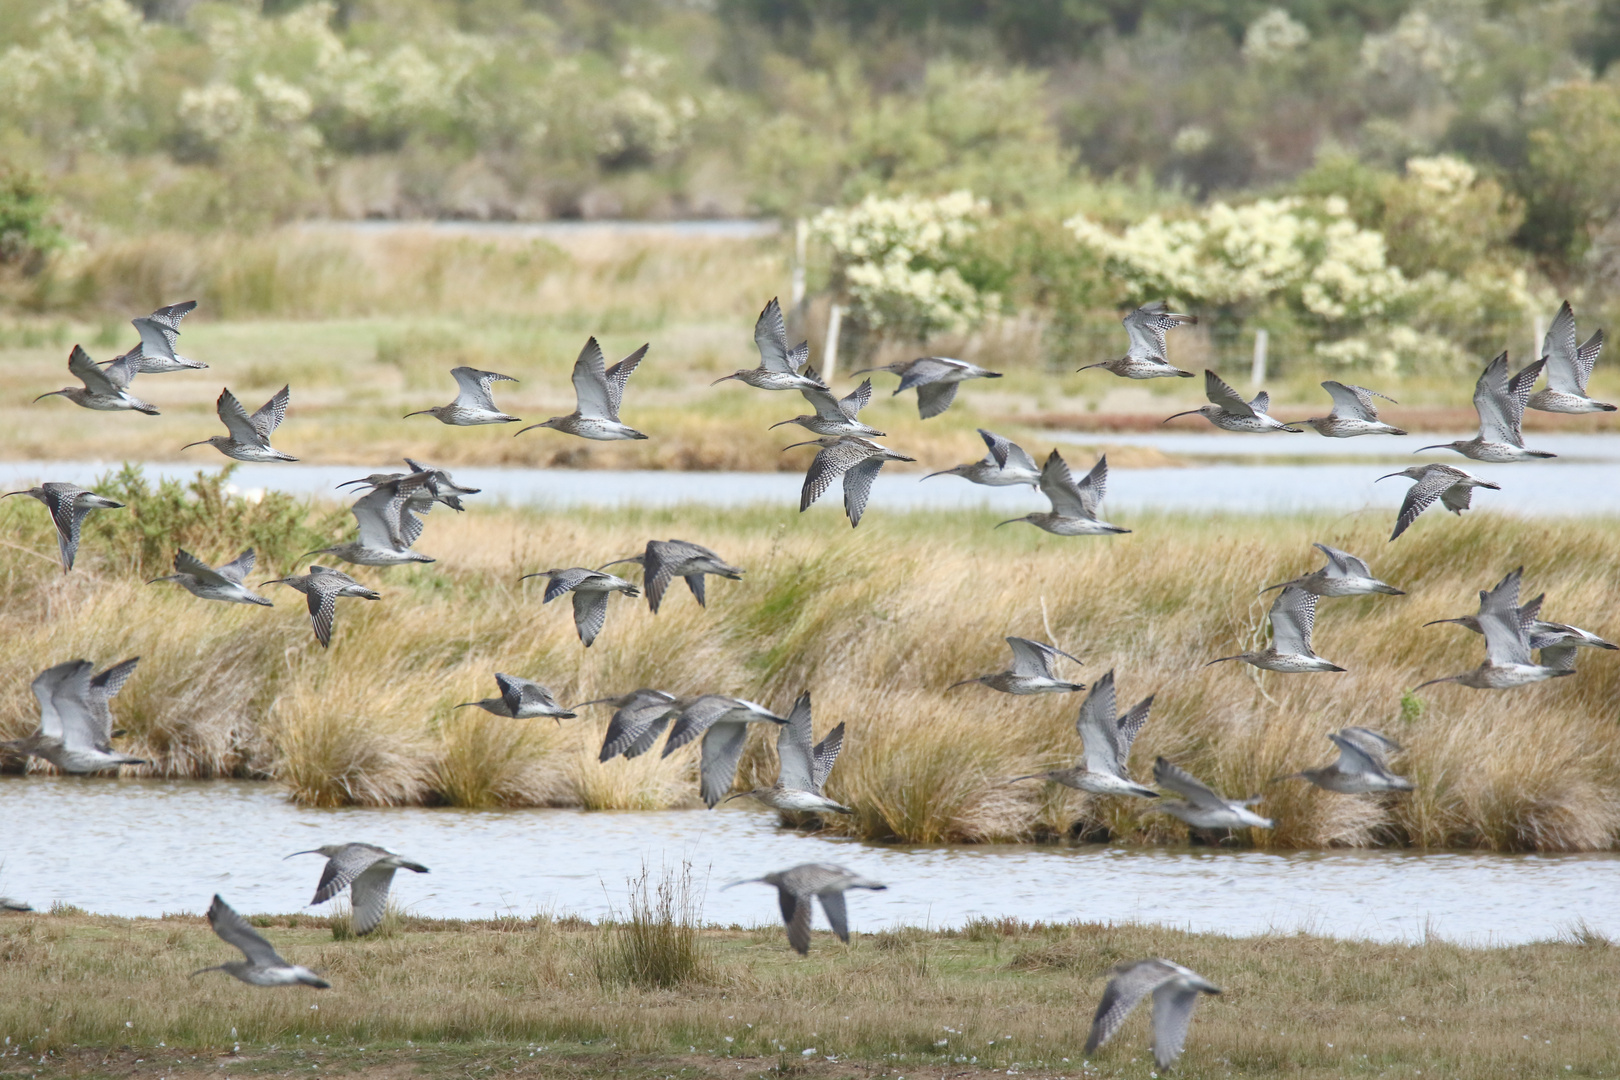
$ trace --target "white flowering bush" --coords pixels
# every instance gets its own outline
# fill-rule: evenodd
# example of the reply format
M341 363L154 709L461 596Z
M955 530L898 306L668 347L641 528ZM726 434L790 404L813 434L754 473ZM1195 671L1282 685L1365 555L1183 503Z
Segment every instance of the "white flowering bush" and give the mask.
M1310 42L1309 29L1280 8L1270 8L1247 26L1241 50L1242 55L1248 63L1270 64L1285 60L1295 55Z
M990 205L965 190L934 198L909 195L887 198L869 196L854 207L825 209L811 221L811 233L832 250L834 287L850 302L853 317L867 329L885 336L923 339L940 332L964 332L979 325L1000 300L964 278L957 265Z
M1325 325L1377 317L1408 292L1406 277L1387 261L1384 236L1350 221L1346 201L1334 197L1318 201L1291 196L1234 206L1218 201L1193 217L1167 220L1157 213L1117 234L1081 214L1065 223L1081 243L1103 260L1109 272L1124 283L1134 301L1172 295L1190 303L1252 310L1273 302L1283 302Z
M46 144L102 150L138 120L133 109L143 67L150 55L149 35L139 12L122 0L49 0L33 19L31 43L13 45L0 54L0 111L22 120Z

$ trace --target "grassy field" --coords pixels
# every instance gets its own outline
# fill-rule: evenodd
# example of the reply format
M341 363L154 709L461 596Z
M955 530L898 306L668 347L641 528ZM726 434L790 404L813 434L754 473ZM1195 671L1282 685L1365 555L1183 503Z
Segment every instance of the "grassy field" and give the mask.
M1282 847L1389 844L1559 850L1610 849L1620 837L1620 665L1611 653L1586 651L1578 676L1500 694L1442 685L1409 695L1410 686L1478 664L1480 638L1423 621L1473 611L1477 592L1522 562L1529 593L1548 592L1546 614L1615 636L1620 532L1611 521L1523 521L1476 512L1461 520L1430 515L1392 546L1385 517L1235 519L1145 516L1125 521L1132 534L1103 540L1055 538L1021 526L995 530L993 516L873 512L853 531L835 507L545 513L489 510L433 514L419 548L441 560L431 566L354 572L383 591L383 602L341 601L331 651L315 645L300 596L270 585L275 610L203 603L171 585L152 585L175 542L219 562L245 542L217 522L252 524L242 505L227 505L197 530L142 535L149 507L93 515L74 573L62 575L43 509L28 499L0 503L0 624L9 646L0 662L0 738L23 735L38 715L27 684L44 667L81 654L103 664L140 654L143 664L115 704L126 745L160 775L269 777L307 804L555 805L646 809L693 803L696 748L602 765L595 760L608 709L592 708L565 724L514 722L453 706L491 694L495 670L537 678L570 703L651 686L677 694L732 692L784 711L803 688L813 690L818 733L845 721L849 734L828 791L857 812L826 827L923 843L1033 838L1104 829L1122 842L1184 841L1183 827L1149 807L1006 779L1073 760L1078 695L1019 698L950 683L1006 666L1006 634L1049 638L1084 661L1083 682L1114 668L1122 704L1158 695L1132 762L1139 777L1164 753L1232 796L1263 792L1278 829L1235 840ZM542 606L542 588L518 575L554 566L599 565L672 534L704 543L748 570L743 582L711 581L708 610L674 590L656 618L640 602L614 598L601 639L582 649L566 602ZM1411 595L1323 601L1315 644L1348 673L1287 676L1204 662L1248 648L1264 634L1267 599L1256 590L1317 566L1316 539L1367 555L1376 572ZM1273 777L1330 759L1325 733L1349 723L1381 728L1409 747L1397 765L1419 788L1399 800L1342 797ZM756 731L738 779L747 788L774 776L774 748Z
M374 940L337 940L325 921L302 916L254 918L285 957L323 972L332 990L256 990L214 972L188 981L187 973L235 956L197 916L126 920L67 913L0 917L0 1077L339 1074L365 1077L515 1075L643 1078L984 1076L1002 1074L1144 1077L1153 1075L1147 1009L1140 1009L1111 1044L1088 1059L1082 1045L1111 965L1148 956L1169 956L1214 980L1225 992L1200 1004L1177 1075L1188 1077L1613 1076L1620 1063L1620 990L1610 943L1575 931L1562 941L1486 950L1435 942L1412 945L1354 943L1301 935L1238 939L1141 926L973 924L958 932L857 932L847 948L820 930L806 959L789 951L779 926L703 930L695 936L700 965L679 987L650 989L615 978L604 960L622 929L543 919L472 923L393 919ZM774 914L774 901L760 895L762 924Z
M150 237L101 243L66 272L79 317L15 317L0 326L0 414L9 458L192 460L219 463L212 448L180 446L221 432L212 408L225 384L251 409L288 382L293 403L276 445L306 460L377 466L407 453L445 465L477 463L602 468L795 470L800 456L779 454L801 429L768 430L768 424L809 411L797 394L768 395L712 379L758 362L751 338L754 319L768 298L788 295L790 239L702 240L633 236L584 236L557 240L438 238L412 233L356 237L290 230L254 237ZM891 444L920 459L915 470L936 470L983 455L976 425L1034 442L1041 427L1154 428L1164 416L1203 403L1201 380L1133 382L1075 367L1122 352L1125 335L1113 316L1099 315L1084 355L1047 359L1038 320L1010 317L971 337L936 339L928 349L984 363L1006 377L969 384L949 413L925 423L918 419L914 394L891 398L894 376L875 374L876 401L863 418L890 434ZM497 387L497 401L530 424L573 409L570 368L587 336L595 334L612 360L649 341L653 347L625 396L624 420L652 436L647 442L593 444L546 430L513 437L518 427L456 429L403 414L452 399L451 367L466 364L520 379ZM135 389L163 409L163 416L89 414L58 397L34 404L36 395L69 383L65 358L76 341L104 360L135 343L127 318L189 297L201 303L185 324L183 352L214 365L209 371L143 377ZM1328 401L1316 383L1330 375L1368 383L1404 402L1386 415L1414 430L1468 430L1474 423L1469 404L1475 369L1415 377L1326 371L1310 357L1275 356L1269 386L1278 416L1322 416ZM1171 358L1196 372L1212 357L1208 321L1172 337ZM1620 430L1615 416L1560 417L1531 413L1530 430ZM916 355L919 345L897 342L860 362L846 353L835 385L847 391L854 367ZM826 327L823 300L791 332L808 337L819 367ZM1599 398L1620 399L1620 365L1603 362L1590 389ZM1119 466L1167 463L1151 451L1114 449ZM1177 420L1177 430L1208 431L1204 420ZM1532 334L1526 326L1522 342L1504 342L1518 359Z

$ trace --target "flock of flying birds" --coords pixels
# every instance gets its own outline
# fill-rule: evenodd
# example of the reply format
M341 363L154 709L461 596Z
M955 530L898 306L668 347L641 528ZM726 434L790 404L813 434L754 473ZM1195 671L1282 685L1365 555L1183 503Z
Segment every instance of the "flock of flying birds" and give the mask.
M662 754L700 742L700 791L706 806L745 796L787 813L855 813L823 792L845 738L843 723L815 742L809 691L801 694L786 718L746 699L716 694L682 698L651 688L564 708L545 685L497 672L498 696L462 704L508 718L571 718L588 704L613 707L599 760L645 754L668 729ZM760 364L724 377L759 389L799 391L814 412L784 420L818 437L792 446L818 446L801 490L801 512L841 479L846 516L857 527L885 462L916 460L872 441L885 434L858 419L873 394L870 378L840 399L810 365L807 342L789 349L783 314L773 298L755 324ZM1251 809L1262 797L1227 798L1162 756L1152 767L1157 791L1132 779L1127 758L1154 702L1151 696L1119 716L1111 670L1090 688L1076 719L1083 754L1074 766L1012 779L1049 781L1097 795L1154 799L1156 807L1200 829L1272 828L1274 822ZM1573 312L1566 301L1551 325L1540 359L1510 376L1505 352L1488 363L1475 388L1479 435L1440 446L1481 462L1518 462L1555 456L1524 447L1520 424L1526 407L1564 414L1615 410L1584 393L1604 335L1578 345ZM41 717L35 732L0 749L44 758L66 773L92 773L143 762L116 750L110 702L136 668L135 657L98 673L80 658L50 667L32 682ZM1477 669L1440 679L1476 688L1504 689L1573 674L1576 649L1617 647L1584 629L1540 619L1543 595L1520 606L1521 569L1480 595L1478 614L1445 619L1484 636L1487 658ZM645 596L654 615L677 577L704 606L706 576L738 580L745 572L699 544L672 538L601 566L551 568L522 576L547 578L543 603L571 595L578 635L586 648L603 632L610 595ZM357 538L313 553L374 568L435 560L412 549L434 505L463 510L462 497L477 494L440 469L406 458L409 471L373 474L341 485L368 489L353 505ZM957 475L979 485L1037 487L1052 507L1016 519L1061 536L1128 533L1098 516L1108 480L1105 455L1078 483L1056 449L1040 467L1021 446L981 428L985 457L927 476ZM1350 553L1319 543L1328 565L1278 586L1266 648L1223 658L1282 673L1344 671L1312 651L1311 638L1319 598L1401 593ZM83 385L51 392L87 409L158 413L129 390L135 376L207 367L176 352L181 321L196 305L188 301L133 320L141 341L126 354L98 365L76 345L68 369ZM1155 1059L1165 1068L1179 1055L1198 996L1221 991L1196 973L1160 958L1117 967L1095 1017L1087 1052L1107 1041L1141 999L1154 997ZM609 368L594 336L573 365L576 411L519 429L547 428L593 440L646 439L618 418L628 381L647 354L646 344ZM315 849L328 860L313 903L351 891L354 933L367 935L381 923L395 870L428 868L378 847L354 843ZM848 941L845 891L886 887L838 865L805 864L753 880L776 887L791 947L809 950L812 901L819 901L836 935ZM1380 732L1349 726L1328 736L1339 750L1335 762L1287 776L1352 796L1413 790L1388 762L1402 747ZM253 985L330 985L307 968L289 963L218 895L207 912L214 931L246 958L215 967ZM1198 320L1154 302L1126 315L1127 355L1088 366L1128 378L1195 377L1167 361L1166 332ZM297 461L269 444L289 405L286 385L250 416L227 387L216 403L227 434L201 440L232 459L254 462ZM1080 692L1087 686L1053 675L1065 652L1035 640L1010 636L1011 668L961 681L1016 695ZM962 382L1000 374L950 357L923 357L878 368L901 377L894 394L915 388L923 420L948 410ZM1500 486L1449 465L1427 464L1392 473L1415 480L1397 516L1392 542L1437 500L1456 514L1469 507L1472 488ZM255 564L251 548L218 568L180 549L166 578L204 600L272 606L245 583ZM457 427L522 422L496 406L491 387L511 376L458 366L454 402L414 412ZM329 647L338 598L382 599L380 594L334 568L311 564L308 573L275 580L305 594L316 639ZM1376 390L1326 381L1334 405L1328 415L1295 422L1328 437L1407 434L1377 418ZM85 515L122 505L73 484L47 483L24 492L46 504L55 523L64 572L72 569ZM1266 391L1247 401L1213 372L1204 371L1207 405L1191 411L1232 432L1303 431L1271 417ZM780 770L772 787L731 793L751 723L775 724ZM606 571L627 563L642 567L642 586ZM1549 388L1531 393L1544 371ZM1 897L0 908L27 909Z

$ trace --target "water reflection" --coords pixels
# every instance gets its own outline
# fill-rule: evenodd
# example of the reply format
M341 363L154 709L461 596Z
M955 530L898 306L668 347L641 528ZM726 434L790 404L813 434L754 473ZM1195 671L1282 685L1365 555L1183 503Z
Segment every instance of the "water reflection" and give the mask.
M1473 943L1510 943L1553 937L1579 923L1620 938L1620 909L1611 902L1620 874L1618 855L1510 856L1476 853L1351 852L1273 853L1241 851L1001 846L910 848L800 835L775 829L773 817L749 810L589 813L561 810L471 811L450 809L318 810L289 805L273 785L238 782L125 781L3 776L0 792L0 890L42 908L58 901L109 914L154 916L172 911L201 911L216 890L247 911L292 912L308 902L321 865L314 857L283 862L285 854L324 843L364 840L402 851L432 868L431 876L400 875L397 898L421 915L449 917L574 913L596 920L624 907L625 881L642 867L691 862L704 888L704 918L712 922L753 924L774 918L774 899L765 888L719 891L721 884L803 861L838 861L890 883L891 889L852 901L852 921L861 930L897 925L954 926L976 916L1051 920L1136 921L1238 934L1301 930L1376 940L1413 940L1427 933Z

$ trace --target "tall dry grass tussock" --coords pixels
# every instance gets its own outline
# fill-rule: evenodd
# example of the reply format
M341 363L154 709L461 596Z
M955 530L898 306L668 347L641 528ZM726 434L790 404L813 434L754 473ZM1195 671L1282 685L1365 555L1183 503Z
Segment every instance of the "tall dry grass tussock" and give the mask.
M1261 794L1277 829L1232 836L1227 842L1283 847L1383 844L1550 850L1612 849L1620 838L1620 666L1609 652L1586 651L1577 676L1500 694L1444 685L1410 696L1408 687L1479 663L1480 638L1422 622L1471 610L1478 590L1520 563L1550 616L1614 636L1620 532L1606 521L1523 521L1480 514L1419 529L1388 546L1376 520L1138 518L1129 537L1081 541L995 529L986 515L873 514L857 533L831 510L680 508L551 514L502 511L433 516L424 543L441 561L426 567L354 571L384 592L383 602L345 606L329 653L314 645L302 605L289 594L273 611L235 609L138 583L88 544L73 575L62 576L39 529L0 549L0 625L12 647L0 659L0 737L20 737L35 721L28 680L61 659L147 657L115 707L131 752L154 761L138 774L272 776L307 803L514 805L654 808L695 804L696 747L601 765L595 759L609 710L594 705L573 721L508 721L454 706L486 695L494 670L536 678L569 704L651 686L674 694L735 693L784 710L802 689L813 689L817 734L846 722L845 748L827 791L857 814L821 823L828 830L915 842L1000 841L1071 835L1133 843L1185 843L1185 827L1149 806L1008 779L1072 762L1080 747L1072 727L1082 694L1017 698L951 682L1004 667L1006 634L1046 638L1086 661L1075 673L1088 683L1114 668L1121 704L1156 697L1132 763L1139 779L1162 753L1230 796ZM742 582L711 581L707 610L677 589L655 618L642 603L615 600L597 645L581 649L567 603L547 605L520 574L553 565L598 565L667 535L693 538L748 569ZM1410 595L1327 600L1320 606L1316 646L1347 673L1286 676L1206 663L1264 636L1266 602L1257 589L1313 567L1315 539L1371 556L1376 572ZM1349 798L1276 777L1332 759L1325 733L1347 724L1380 728L1408 747L1396 764L1419 788L1402 798ZM768 784L776 769L769 734L755 731L738 774L743 787Z

